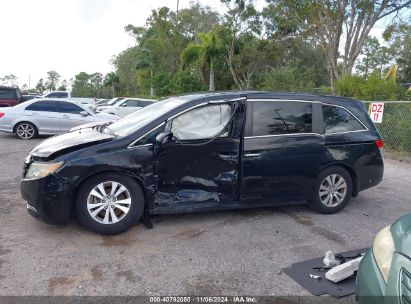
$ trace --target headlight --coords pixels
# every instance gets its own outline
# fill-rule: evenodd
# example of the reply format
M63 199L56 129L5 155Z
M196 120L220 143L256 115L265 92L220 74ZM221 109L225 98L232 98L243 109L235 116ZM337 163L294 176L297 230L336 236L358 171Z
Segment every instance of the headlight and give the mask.
M390 226L387 226L379 232L375 238L373 245L373 253L377 264L381 272L386 283L387 281L391 265L393 254L395 250L395 245L390 230Z
M25 179L36 179L44 177L54 172L64 164L64 162L57 162L53 163L32 163L29 168L25 176Z

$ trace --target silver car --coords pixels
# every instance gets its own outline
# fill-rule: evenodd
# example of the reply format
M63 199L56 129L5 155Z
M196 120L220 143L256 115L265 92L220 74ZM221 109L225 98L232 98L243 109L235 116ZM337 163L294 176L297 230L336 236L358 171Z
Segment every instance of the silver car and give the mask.
M104 113L97 113L90 108L78 102L68 99L51 100L51 99L42 98L40 99L34 99L10 108L0 108L0 132L15 133L18 138L25 139L31 139L39 135L52 135L66 132L75 127L84 124L95 122L113 121L121 118L115 115Z

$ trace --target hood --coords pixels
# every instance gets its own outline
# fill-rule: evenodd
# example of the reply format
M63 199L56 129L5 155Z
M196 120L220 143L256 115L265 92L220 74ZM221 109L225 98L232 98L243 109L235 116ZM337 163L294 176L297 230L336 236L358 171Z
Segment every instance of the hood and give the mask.
M63 154L86 147L90 146L107 141L111 140L115 137L112 135L106 134L95 131L94 129L88 128L75 131L52 137L45 140L35 147L34 147L30 153L31 156L42 158L54 158Z
M411 249L411 213L402 217L393 224L392 224L390 229L392 234L396 249L396 251L405 254L410 255Z
M77 126L70 129L69 132L77 131L82 129L93 128L99 126L105 125L106 124L110 124L114 122L113 120L108 120L110 121L101 121L88 123Z

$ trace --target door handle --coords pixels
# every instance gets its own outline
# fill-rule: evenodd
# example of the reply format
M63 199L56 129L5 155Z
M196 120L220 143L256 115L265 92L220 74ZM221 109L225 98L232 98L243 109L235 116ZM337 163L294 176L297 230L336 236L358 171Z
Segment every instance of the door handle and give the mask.
M259 157L263 154L261 153L248 153L243 155L245 156L243 157L255 157L253 158L258 157Z
M66 118L66 119L70 117L67 115L63 115L62 118Z
M238 159L238 154L236 153L228 153L220 152L222 153L217 153L217 156L221 159L227 161L237 161Z

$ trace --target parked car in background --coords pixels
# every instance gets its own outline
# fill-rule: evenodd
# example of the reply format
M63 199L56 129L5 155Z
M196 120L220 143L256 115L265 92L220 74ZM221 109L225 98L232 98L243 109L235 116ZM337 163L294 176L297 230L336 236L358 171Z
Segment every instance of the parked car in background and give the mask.
M112 105L123 99L125 99L125 97L114 97L114 98L107 100L106 99L100 100L95 103L95 106L98 107L110 105Z
M25 94L23 95L22 96L22 102L23 102L37 98L41 98L43 96L39 95L29 94Z
M93 110L94 110L98 111L101 108L105 106L109 106L113 105L121 100L125 99L125 97L116 97L106 101L99 101L95 102L92 106Z
M358 304L375 304L398 303L408 304L411 303L411 214L407 214L390 226L384 228L377 234L372 247L364 257L361 262L357 274L357 289L356 296Z
M62 98L74 100L83 104L93 104L96 102L96 98L90 97L72 97L70 92L68 91L53 91L41 96L44 98L51 98L55 99L58 98Z
M21 185L21 192L30 213L50 223L63 224L68 222L71 210L75 210L77 216L84 227L101 234L116 234L127 230L139 220L143 213L154 214L264 207L308 202L310 207L322 213L335 213L343 209L360 191L377 185L382 179L384 167L381 152L383 141L362 103L352 99L304 94L256 92L227 92L187 95L165 99L152 104L104 127L83 129L47 139L33 149L26 160Z
M72 128L86 123L104 121L111 121L119 119L119 117L111 114L94 112L87 107L75 101L67 99L48 99L43 98L39 99L34 99L18 105L14 107L5 109L0 109L0 132L15 133L18 138L25 139L31 139L39 135L52 135L66 132Z
M47 98L71 98L71 93L68 91L52 91L42 96L42 97Z
M20 90L17 88L4 86L0 86L0 107L11 107L16 105L22 102L22 96Z
M117 115L123 117L132 113L157 101L155 100L148 99L132 98L124 98L111 105L97 107L97 111Z

